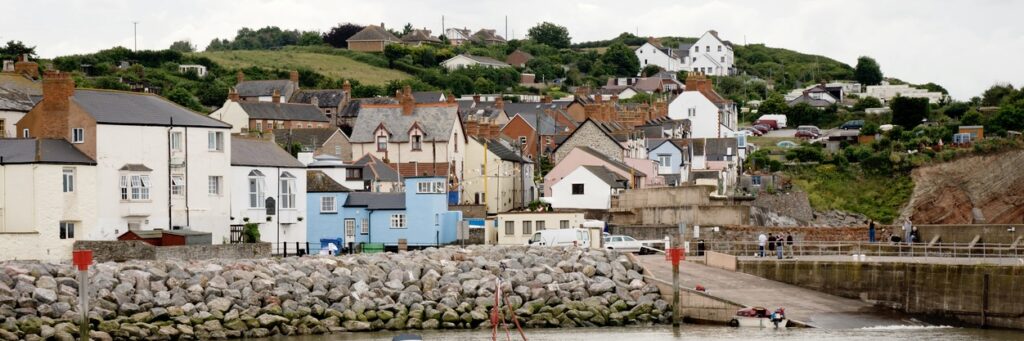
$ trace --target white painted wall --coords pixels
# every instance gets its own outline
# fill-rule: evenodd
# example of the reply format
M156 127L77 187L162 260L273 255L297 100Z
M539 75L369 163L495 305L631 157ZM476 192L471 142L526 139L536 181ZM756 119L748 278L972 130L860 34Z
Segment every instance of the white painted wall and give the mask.
M249 120L249 116L243 109L238 102L227 100L223 106L209 115L211 117L227 123L232 126L231 131L233 133L239 133L244 130L248 130Z
M552 193L551 202L552 208L559 209L569 208L576 209L610 209L611 187L606 183L590 172L582 167L578 167L568 175L558 182L552 185ZM576 195L572 194L572 184L584 184L584 194L580 195Z
M649 42L648 42L635 50L634 52L639 60L641 68L642 69L648 65L656 65L668 71L676 72L677 71L683 70L684 64L678 57L672 57L660 50Z
M497 241L497 245L526 245L528 241L537 230L538 222L544 222L544 228L548 230L555 229L560 229L562 221L568 221L568 228L579 228L585 220L583 213L577 212L518 212L514 213L508 213L498 214L496 219L498 223L496 231ZM531 233L525 234L523 230L523 221L531 221ZM512 221L514 231L512 235L506 234L506 222Z
M0 117L3 121L3 124L1 128L3 133L2 137L11 138L17 137L21 137L21 133L17 131L16 124L21 118L25 116L26 112L14 111L0 110Z
M112 240L127 230L129 221L139 221L143 230L176 226L189 226L194 230L212 233L212 241L217 244L229 236L230 180L230 135L228 128L173 128L183 134L186 147L170 156L186 161L187 167L173 168L170 172L184 174L187 197L183 195L171 199L173 206L172 221L168 221L168 198L170 191L168 141L168 127L115 125L99 124L97 128L97 192L98 228L89 232L88 239L99 240ZM120 168L126 164L143 164L150 168L150 201L122 202L120 192ZM223 151L209 151L207 134L211 131L223 132ZM223 183L220 195L210 195L208 189L208 176L223 176Z
M281 242L306 242L306 209L307 205L306 184L306 169L300 168L256 167L238 166L232 166L230 182L231 192L231 214L235 219L232 224L246 224L245 218L249 218L249 223L258 223L262 241L274 243ZM263 200L273 196L278 207L277 214L268 222L265 208L250 208L249 173L256 169L263 174ZM289 209L281 208L280 184L282 177L286 172L295 177L295 207Z
M709 32L705 32L691 48L688 58L685 62L685 70L692 71L699 71L703 69L706 74L720 76L729 74L729 70L734 67L735 61L734 51L728 45L716 38Z
M720 123L719 108L699 91L684 91L671 102L668 104L668 111L669 117L675 120L688 119L691 121L691 138L705 138L724 137L725 134L719 132Z
M0 260L23 259L31 259L49 261L61 261L70 259L73 244L76 239L84 239L96 227L96 167L80 165L22 164L0 166ZM62 171L66 168L74 169L75 178L74 191L70 193L63 193ZM61 221L75 222L74 238L59 239L59 225Z

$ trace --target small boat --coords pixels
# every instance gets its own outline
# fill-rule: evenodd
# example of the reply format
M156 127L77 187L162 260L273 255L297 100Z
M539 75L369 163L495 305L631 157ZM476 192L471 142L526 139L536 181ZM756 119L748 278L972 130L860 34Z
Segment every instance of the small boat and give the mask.
M402 334L392 337L392 341L423 341L423 339L420 335L410 334Z
M777 309L774 313L769 313L767 309L763 307L752 307L738 310L736 315L729 323L730 326L737 327L747 327L766 328L785 329L788 323L787 319L782 308Z

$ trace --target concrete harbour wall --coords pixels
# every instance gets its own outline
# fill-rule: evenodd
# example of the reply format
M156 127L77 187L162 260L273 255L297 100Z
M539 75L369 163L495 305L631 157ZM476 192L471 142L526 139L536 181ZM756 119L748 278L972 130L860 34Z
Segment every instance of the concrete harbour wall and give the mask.
M268 258L271 254L271 245L266 243L227 244L209 245L156 246L140 241L134 240L130 241L77 241L74 245L74 250L93 250L94 261L98 263L112 261L120 262L132 260L173 260L239 259Z

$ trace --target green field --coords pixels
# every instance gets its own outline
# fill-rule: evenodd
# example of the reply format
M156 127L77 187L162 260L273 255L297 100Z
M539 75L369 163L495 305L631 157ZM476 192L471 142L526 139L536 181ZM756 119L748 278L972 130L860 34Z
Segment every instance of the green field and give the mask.
M226 68L242 68L254 66L272 69L309 69L329 77L339 79L354 79L363 84L374 85L383 85L393 80L404 80L412 77L403 72L372 65L355 60L343 54L358 54L350 51L336 51L339 53L322 53L318 50L297 48L287 48L280 50L241 50L202 52L196 55L207 57ZM374 56L364 56L369 59Z

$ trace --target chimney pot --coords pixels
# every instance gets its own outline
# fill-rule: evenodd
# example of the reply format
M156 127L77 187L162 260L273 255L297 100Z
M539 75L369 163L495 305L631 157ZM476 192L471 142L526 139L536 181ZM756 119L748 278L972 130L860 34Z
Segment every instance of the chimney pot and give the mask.
M239 102L240 100L239 95L234 87L230 87L232 88L229 88L228 99L231 101L235 102Z
M236 74L236 83L240 83L244 81L245 80L245 76L243 72L242 71L238 71Z
M46 110L55 111L66 111L69 107L69 98L74 94L74 83L69 74L56 71L45 71L43 78L43 105Z
M290 71L290 78L289 78L291 82L298 84L299 80L299 75L298 71L292 70L294 71Z
M272 102L275 103L280 103L281 99L281 95L279 91L280 90L275 89L272 95Z
M344 82L342 87L344 92L347 94L351 92L351 84L347 78Z

